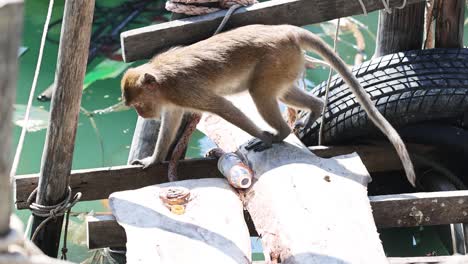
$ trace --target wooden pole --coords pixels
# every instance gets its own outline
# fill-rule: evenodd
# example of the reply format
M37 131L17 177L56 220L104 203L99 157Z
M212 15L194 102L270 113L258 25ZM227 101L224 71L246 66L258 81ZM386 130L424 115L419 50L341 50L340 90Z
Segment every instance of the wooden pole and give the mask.
M141 159L152 155L154 150L159 131L160 121L154 120L146 120L142 117L138 117L134 132L134 133L130 150L127 163L130 164L133 160L137 159Z
M61 202L65 195L69 180L72 163L76 131L80 108L82 89L86 68L94 6L94 0L67 0L64 9L64 16L61 34L55 82L57 86L52 99L50 119L41 165L39 185L36 203L44 205L53 205ZM58 217L54 220L50 221L41 229L35 242L44 253L52 257L57 257L62 226L63 217ZM33 232L44 219L35 215L33 223Z
M379 16L378 31L376 43L376 49L373 57L378 57L393 53L410 50L421 49L423 42L425 11L425 2L420 2L418 3L410 4L403 9L392 9L392 13L390 15L384 10L379 11Z
M12 122L13 104L15 100L16 79L18 64L18 50L20 41L23 15L23 0L7 0L0 4L0 98L0 192L0 237L9 232L9 222L11 213L12 201L11 183L9 174L11 165L11 140Z
M437 0L437 6L436 4L437 12L436 24L435 37L435 48L463 48L464 17L465 11L465 0Z

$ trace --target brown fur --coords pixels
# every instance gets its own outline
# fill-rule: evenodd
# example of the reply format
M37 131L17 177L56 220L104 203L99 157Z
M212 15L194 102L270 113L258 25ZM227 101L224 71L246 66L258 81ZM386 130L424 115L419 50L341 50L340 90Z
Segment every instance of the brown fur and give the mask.
M291 131L288 125L281 116L278 106L278 99L290 106L313 112L307 126L319 116L324 101L316 97L306 94L295 86L295 82L304 68L305 63L303 50L315 51L326 59L343 77L355 94L358 100L377 126L382 129L396 147L401 157L410 181L414 184L414 172L406 148L396 132L369 100L368 96L340 58L321 40L313 34L298 27L287 25L272 26L260 25L252 25L235 29L212 37L189 46L175 48L156 56L148 63L127 71L122 80L122 93L126 104L135 107L139 115L145 118L159 118L162 114L162 124L155 151L152 157L136 162L147 166L163 161L167 154L167 150L175 135L183 113L189 111L207 111L218 115L255 137L259 138L267 145L282 141ZM268 124L276 130L275 134L260 130L254 123L222 96L238 93L249 90L259 112Z

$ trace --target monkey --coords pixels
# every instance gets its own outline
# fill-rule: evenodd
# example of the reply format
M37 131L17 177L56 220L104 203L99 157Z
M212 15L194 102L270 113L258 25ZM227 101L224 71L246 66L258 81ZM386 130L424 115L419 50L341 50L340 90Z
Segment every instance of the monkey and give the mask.
M311 112L310 118L302 125L309 126L319 117L324 104L323 100L299 89L294 83L305 67L304 50L317 53L338 72L354 94L357 100L372 121L388 138L395 148L401 160L409 182L415 187L415 174L412 162L404 144L398 133L373 104L370 98L347 66L324 41L314 34L302 28L290 25L265 25L256 24L241 27L224 32L190 45L175 47L156 55L148 63L126 70L121 81L122 97L125 105L133 107L142 118L161 119L161 127L153 155L144 159L132 161L132 164L139 164L146 168L163 161L174 138L184 113L190 112L195 113L209 112L217 115L256 138L247 144L246 148L250 150L261 151L281 142L291 133L291 129L282 116L279 109L278 100L289 106ZM260 115L276 132L263 131L228 100L224 96L240 93L247 90L253 100Z

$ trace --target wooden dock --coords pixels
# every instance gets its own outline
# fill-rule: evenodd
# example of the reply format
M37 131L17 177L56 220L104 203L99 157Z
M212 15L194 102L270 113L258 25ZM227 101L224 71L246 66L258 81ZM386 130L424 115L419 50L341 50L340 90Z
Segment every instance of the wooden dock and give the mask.
M377 228L443 225L468 222L468 191L406 193L394 195L368 196L367 185L371 179L369 174L401 170L401 165L393 149L386 145L357 145L307 148L296 136L291 135L282 143L262 152L247 151L244 147L251 136L216 116L205 114L198 128L226 152L238 150L255 173L252 187L246 190L233 190L226 182L217 168L217 160L212 157L180 161L178 168L179 181L167 183L168 164L164 163L145 170L138 166L122 166L71 171L71 164L92 20L94 1L66 1L56 80L57 86L51 108L51 117L41 171L37 174L15 176L15 204L18 209L26 209L28 195L39 187L37 202L46 205L56 204L62 200L69 185L74 193L82 192L81 202L109 198L113 214L98 214L87 217L88 249L126 246L129 263L146 263L157 260L161 263L197 263L207 259L214 260L218 263L251 263L250 236L260 236L262 240L266 263L442 263L449 260L455 263L468 263L467 256L451 256L404 258L387 258L379 239ZM240 8L228 22L227 29L255 23L305 25L364 13L359 1L333 0L274 0ZM227 12L221 11L209 15L187 18L128 31L121 34L123 56L126 62L150 58L154 54L169 47L194 43L210 36ZM381 13L377 54L382 55L394 50L403 50L422 43L424 4L423 0L406 0L408 7L390 14ZM63 218L59 217L46 224L35 242L47 255L57 257ZM186 187L192 195L181 211L175 212L161 200L160 195L169 186ZM411 42L385 38L387 33L401 30L395 24L415 17L419 22L413 29L422 37L413 38ZM229 99L257 123L262 123L248 97L243 95ZM458 43L461 38L449 39L461 29L458 21L448 19L453 34L439 34L436 41L439 45ZM383 1L363 0L367 12L384 9ZM433 151L435 146L415 144L410 146L422 153ZM390 9L402 5L402 0L389 0ZM0 239L6 222L0 214ZM45 218L35 217L34 228L38 227ZM0 212L7 208L0 198ZM1 107L0 115L12 115ZM409 40L409 36L399 32L401 39ZM447 18L453 11L442 13ZM0 177L5 170L0 165ZM459 6L462 0L449 7Z

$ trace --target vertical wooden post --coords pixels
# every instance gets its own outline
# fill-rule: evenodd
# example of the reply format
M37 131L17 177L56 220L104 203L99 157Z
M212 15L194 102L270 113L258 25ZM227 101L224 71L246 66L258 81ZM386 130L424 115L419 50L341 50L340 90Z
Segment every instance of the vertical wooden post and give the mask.
M23 15L23 0L7 0L0 4L0 98L0 237L9 232L9 221L11 213L12 201L11 183L9 174L11 165L11 139L13 104L15 100L16 78L17 74L18 50L20 41Z
M69 181L69 177L71 169L76 131L80 107L83 83L86 68L94 6L94 0L67 0L64 9L64 16L61 34L55 82L57 86L52 98L51 107L50 123L48 128L45 146L42 158L38 192L36 202L43 205L53 205L59 203L64 197ZM52 257L57 257L62 225L63 217L58 217L54 220L49 222L41 229L35 242L44 253ZM33 232L44 219L40 217L34 217Z
M153 153L159 131L160 121L152 120L146 120L139 116L136 124L131 146L128 158L128 164L130 164L133 160L137 159L141 159L152 155Z
M378 32L374 57L378 57L397 52L410 50L421 49L423 41L424 25L425 2L421 2L409 5L403 9L393 9L391 14L389 14L384 10L379 11L379 17Z
M438 11L436 20L435 41L435 48L463 48L464 17L465 9L465 0L438 0L436 7Z

